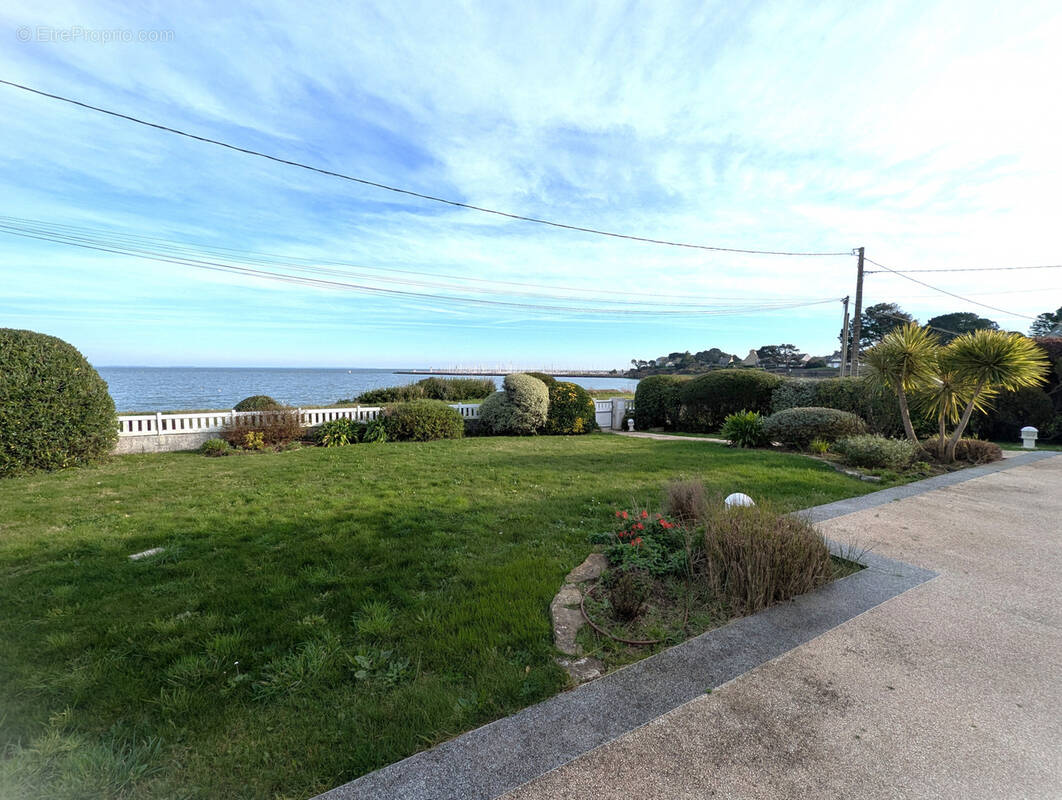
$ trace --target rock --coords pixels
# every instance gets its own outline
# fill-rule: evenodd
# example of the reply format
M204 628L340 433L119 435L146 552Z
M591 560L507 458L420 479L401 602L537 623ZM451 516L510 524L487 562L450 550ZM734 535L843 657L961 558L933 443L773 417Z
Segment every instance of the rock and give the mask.
M581 593L575 585L565 584L554 598L550 606L550 613L553 626L555 647L562 652L569 655L580 655L582 651L576 641L576 636L584 621L579 608L581 600Z
M601 553L592 553L578 566L569 573L566 578L566 584L580 583L599 578L608 566L607 558Z
M879 483L883 480L880 476L866 475L861 475L860 479L865 482L875 483Z
M580 684L598 678L603 674L604 666L602 662L591 657L584 657L576 659L557 659L558 664L567 671L573 683Z

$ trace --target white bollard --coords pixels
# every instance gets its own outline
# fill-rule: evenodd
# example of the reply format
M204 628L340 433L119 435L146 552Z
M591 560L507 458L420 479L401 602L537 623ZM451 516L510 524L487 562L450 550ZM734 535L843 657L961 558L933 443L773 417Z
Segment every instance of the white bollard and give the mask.
M634 429L634 420L633 418L629 418L627 422L628 426L628 431L633 433Z
M1024 450L1025 449L1035 449L1035 443L1038 437L1038 429L1031 426L1026 426L1021 429L1021 437Z
M733 493L726 497L724 502L727 507L740 506L754 506L755 504L751 497L743 493Z

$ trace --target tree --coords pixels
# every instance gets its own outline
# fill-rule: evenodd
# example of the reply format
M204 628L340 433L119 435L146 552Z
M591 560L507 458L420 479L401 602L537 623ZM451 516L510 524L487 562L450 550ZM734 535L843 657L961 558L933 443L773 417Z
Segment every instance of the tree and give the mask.
M934 317L926 323L926 327L932 330L940 340L942 344L947 344L959 335L977 330L1000 330L996 322L969 312L955 312Z
M868 369L868 376L872 383L895 392L898 399L901 417L906 435L913 443L918 444L918 438L910 418L908 395L933 378L940 343L932 333L912 322L887 333L881 341L864 354L864 362Z
M756 352L762 366L766 368L789 367L797 364L804 356L793 344L782 344L780 345L769 345L758 348Z
M897 303L880 303L865 308L861 315L860 350L865 349L881 341L889 332L915 320L911 315L903 311ZM849 337L849 352L852 353L851 340L852 336L850 328ZM843 342L843 329L838 336L839 341Z
M1030 339L1018 334L989 330L979 330L959 336L944 349L944 361L962 383L974 387L961 417L947 444L946 459L953 462L958 443L982 394L1035 386L1043 382L1049 365L1045 351Z
M1057 325L1062 324L1062 306L1056 312L1045 312L1037 316L1030 327L1029 334L1032 337L1045 337L1049 335L1051 330Z

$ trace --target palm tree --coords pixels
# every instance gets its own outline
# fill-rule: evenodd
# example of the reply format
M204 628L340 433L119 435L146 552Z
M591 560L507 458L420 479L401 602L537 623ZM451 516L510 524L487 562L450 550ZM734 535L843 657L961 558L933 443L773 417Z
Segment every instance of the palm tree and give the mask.
M906 436L914 443L919 443L911 421L907 394L920 388L932 380L940 346L936 336L915 323L909 323L887 333L881 342L865 353L864 362L868 369L868 378L880 388L886 388L896 393Z
M926 384L917 391L915 403L920 409L938 420L938 437L936 445L936 457L943 459L946 449L947 431L948 425L956 425L960 419L964 408L973 396L974 388L969 382L961 378L944 353L938 359L935 373ZM995 390L982 391L976 400L974 406L976 410L983 412L987 410L989 400L996 395Z
M1049 365L1044 351L1033 341L1020 334L991 330L978 330L957 337L946 347L943 355L959 380L972 388L961 417L947 444L946 457L948 461L954 461L956 448L975 407L993 393L1035 386L1043 382Z

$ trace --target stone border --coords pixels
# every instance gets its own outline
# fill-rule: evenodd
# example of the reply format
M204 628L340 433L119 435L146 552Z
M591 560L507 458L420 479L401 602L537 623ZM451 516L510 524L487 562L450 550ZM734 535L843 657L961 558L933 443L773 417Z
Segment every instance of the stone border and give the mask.
M806 595L737 620L585 684L338 787L319 796L324 800L403 798L409 800L491 800L645 724L764 663L770 661L937 575L932 571L867 552L861 558L866 568ZM989 464L809 509L804 512L812 522L824 521L1061 454L1054 452L1032 452ZM842 549L831 541L831 551L843 556Z

